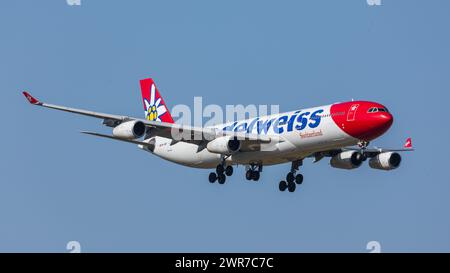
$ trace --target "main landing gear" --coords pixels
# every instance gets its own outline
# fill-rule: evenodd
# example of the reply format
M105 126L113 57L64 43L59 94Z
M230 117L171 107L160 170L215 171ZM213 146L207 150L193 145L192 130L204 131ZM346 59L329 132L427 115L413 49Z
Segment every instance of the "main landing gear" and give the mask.
M297 172L299 168L302 164L302 160L292 161L291 171L287 174L286 179L286 181L280 181L279 186L279 190L284 192L287 188L289 192L294 192L296 189L296 185L299 185L303 183L303 175L301 174L297 174Z
M216 172L213 172L209 174L209 182L212 183L216 182L217 180L219 183L220 184L224 184L226 180L226 176L231 176L233 173L233 168L231 165L227 166L225 166L224 160L223 162L216 167Z
M283 192L287 190L290 192L294 192L296 190L297 186L303 184L303 175L297 172L300 166L302 166L303 162L302 160L297 160L292 162L291 168L290 172L286 175L286 179L279 182L279 190ZM209 175L209 182L214 184L217 180L219 184L225 184L227 176L232 176L234 171L233 166L229 165L228 167L225 163L225 160L222 160L221 164L217 165L215 172L211 172ZM245 176L247 180L258 181L263 168L261 164L251 164L246 166L246 172Z
M250 181L250 180L257 181L260 179L260 174L262 171L262 165L258 165L252 164L251 165L246 167L246 176L245 174L246 179Z
M225 160L223 160L223 162L216 167L216 171L209 174L209 181L210 183L214 183L218 180L219 184L224 184L227 176L232 176L234 171L233 167L231 165L227 166L225 164ZM257 181L260 179L260 174L262 171L262 165L250 164L252 165L247 166L246 169L246 176L245 174L246 179L250 181L250 180Z

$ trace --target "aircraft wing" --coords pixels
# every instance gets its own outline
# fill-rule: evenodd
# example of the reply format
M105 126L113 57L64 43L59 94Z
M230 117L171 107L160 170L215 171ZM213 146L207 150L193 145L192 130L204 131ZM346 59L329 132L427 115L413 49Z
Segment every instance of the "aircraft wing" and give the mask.
M336 149L319 152L313 153L308 157L315 157L314 162L318 162L325 157L331 157L336 155L344 151L357 151L369 158L375 157L379 154L387 152L410 152L415 150L412 146L412 139L408 138L404 144L403 148L393 148L395 149L387 148L380 148L376 147L370 148L350 147L346 147L341 149Z
M372 148L362 149L358 147L349 147L342 150L346 151L344 150L349 150L360 151L366 155L370 158L375 156L381 153L390 152L410 152L415 150L412 148L393 149L379 148Z
M364 148L364 149L357 147L352 147L344 148L344 150L352 150L361 151L366 155L369 157L372 157L385 152L407 152L414 151L413 147L412 146L412 139L408 137L403 146L403 148L396 148L392 149L386 148L380 148L376 147L372 148Z
M115 127L124 122L135 120L143 122L147 127L152 129L154 135L174 139L174 141L179 141L197 143L207 142L223 136L231 136L243 141L250 147L251 145L258 144L270 143L274 141L280 142L283 139L238 132L229 132L213 129L215 128L205 128L181 125L172 123L153 121L126 116L109 114L74 108L45 103L38 100L27 92L23 92L24 95L30 103L34 105L62 111L88 116L103 119L103 124L110 127ZM117 137L104 135L90 132L82 132L92 135L117 139ZM135 144L145 144L136 142ZM135 143L132 141L126 141L128 142Z

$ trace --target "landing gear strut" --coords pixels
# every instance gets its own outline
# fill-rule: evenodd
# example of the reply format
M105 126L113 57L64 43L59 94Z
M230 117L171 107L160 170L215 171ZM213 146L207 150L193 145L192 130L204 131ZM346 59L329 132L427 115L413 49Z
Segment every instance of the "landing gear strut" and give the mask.
M233 168L231 165L227 166L225 165L225 161L227 157L223 157L222 160L221 164L219 164L216 168L216 172L211 172L209 175L209 182L212 183L213 183L218 180L219 184L224 184L226 180L226 176L231 176L233 173Z
M365 152L365 151L370 143L371 142L360 140L357 145L360 149L359 154L360 152L360 155L359 160L364 161L368 160L367 159L367 156Z
M251 165L246 167L247 171L246 172L246 179L250 181L250 180L257 181L260 179L260 174L262 171L262 165L258 165L252 164Z
M360 140L357 145L359 146L359 148L363 149L363 150L367 148L370 143L371 142Z
M287 188L289 192L294 192L296 189L296 185L299 185L303 183L303 175L301 174L297 174L297 170L298 171L300 166L302 166L303 162L302 160L296 160L298 161L293 161L291 167L291 171L287 174L285 182L284 180L280 181L279 186L279 190L284 192Z

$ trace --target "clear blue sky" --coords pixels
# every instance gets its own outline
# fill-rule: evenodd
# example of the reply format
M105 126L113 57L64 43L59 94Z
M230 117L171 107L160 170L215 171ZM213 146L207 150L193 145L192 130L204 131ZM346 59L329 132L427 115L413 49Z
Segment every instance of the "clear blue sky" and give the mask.
M450 85L450 1L430 1L382 0L382 7L369 7L365 0L341 1L184 0L180 1L103 1L83 0L80 7L67 6L66 1L15 1L2 2L0 12L0 90L2 122L0 164L0 251L44 251L65 252L67 241L76 240L81 243L82 251L203 252L215 251L264 252L348 251L365 253L367 241L380 241L383 251L450 251L450 203L448 106ZM191 169L160 160L130 144L113 142L79 134L81 130L108 132L99 120L29 106L20 92L25 89L48 102L131 116L143 117L138 79L149 76L154 78L169 107L182 103L192 105L194 96L203 96L204 104L279 104L284 111L348 100L352 98L378 101L386 105L396 118L390 131L372 144L387 147L399 147L408 136L412 136L417 152L404 155L402 168L391 172L375 171L366 166L351 172L331 168L326 160L314 165L307 160L302 170L306 181L294 194L278 192L278 182L289 171L289 164L265 168L260 183L246 182L242 166L225 185L209 184L206 170Z

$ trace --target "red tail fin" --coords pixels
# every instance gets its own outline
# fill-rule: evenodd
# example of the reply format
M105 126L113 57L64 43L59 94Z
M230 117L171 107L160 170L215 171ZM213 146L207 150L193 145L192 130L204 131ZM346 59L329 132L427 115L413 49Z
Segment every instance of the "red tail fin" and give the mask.
M154 79L148 78L149 79L144 79L140 81L142 97L144 106L145 114L145 119L152 121L158 121L170 123L175 123L170 113L153 80Z

